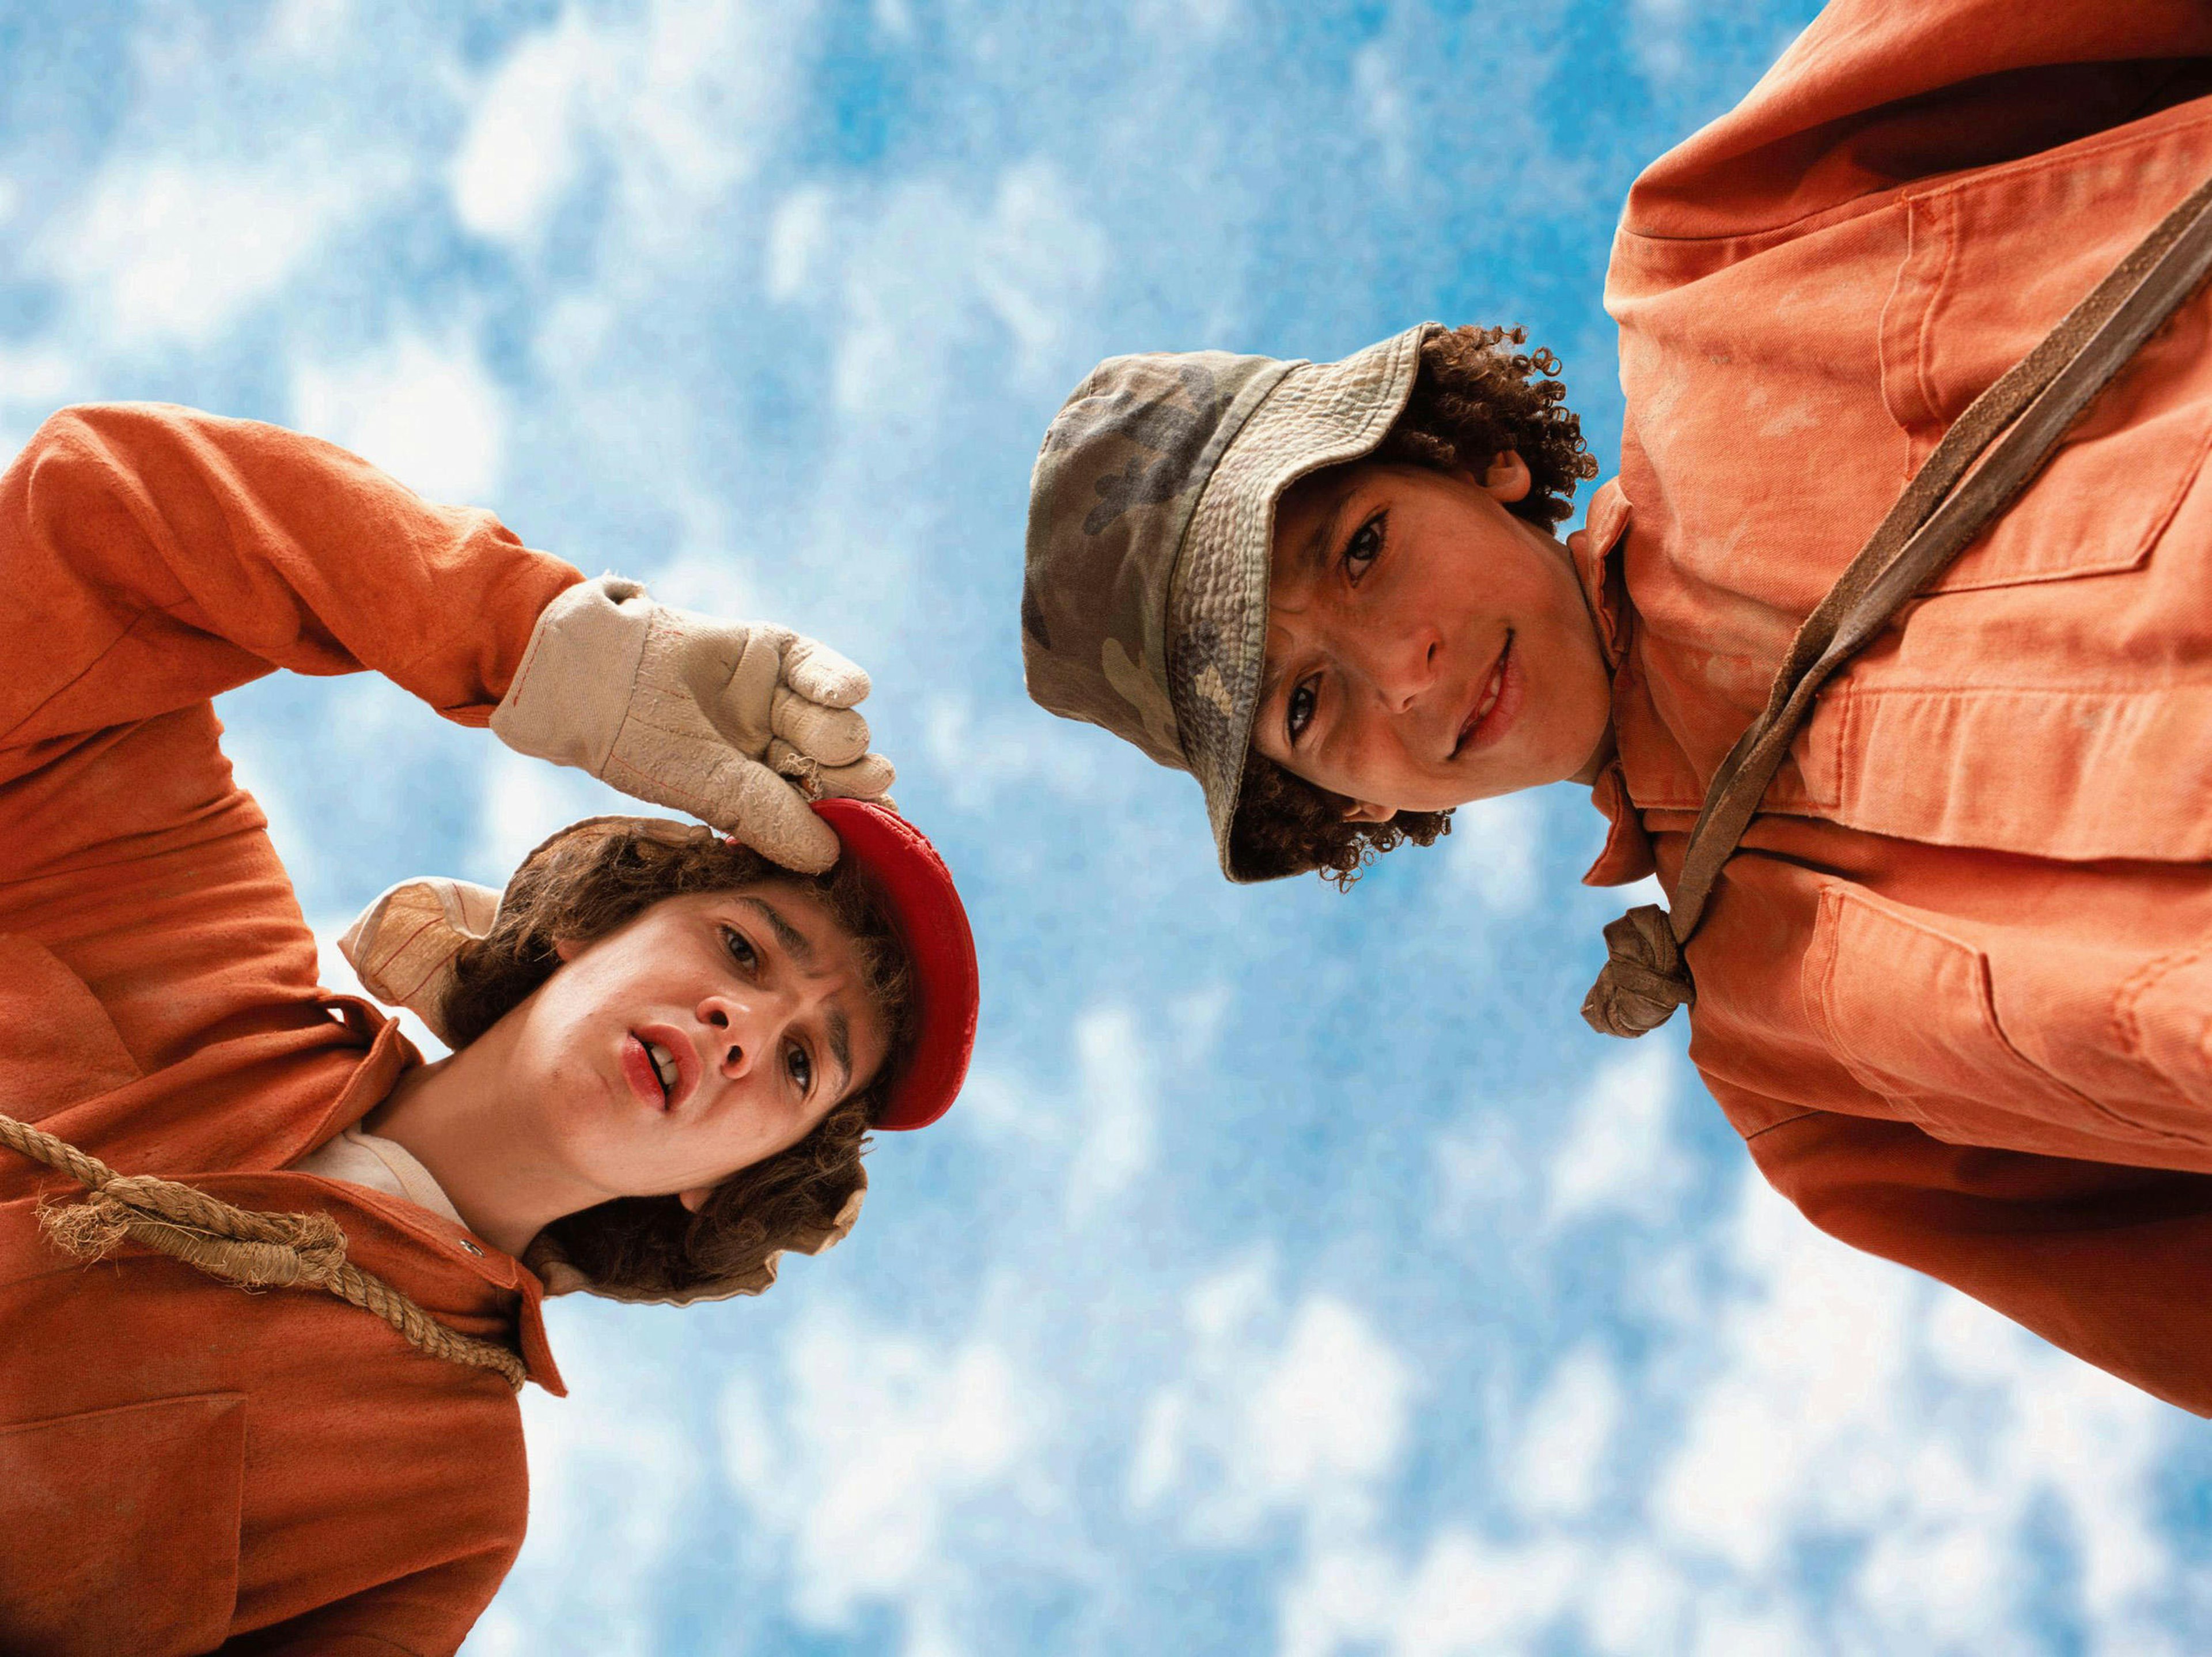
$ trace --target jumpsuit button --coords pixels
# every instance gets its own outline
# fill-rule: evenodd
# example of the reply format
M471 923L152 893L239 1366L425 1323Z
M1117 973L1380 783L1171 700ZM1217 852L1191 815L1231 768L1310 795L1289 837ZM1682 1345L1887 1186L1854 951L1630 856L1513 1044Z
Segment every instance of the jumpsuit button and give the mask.
M474 1243L465 1239L460 1240L460 1246L470 1255L480 1258L483 1256L484 1251Z

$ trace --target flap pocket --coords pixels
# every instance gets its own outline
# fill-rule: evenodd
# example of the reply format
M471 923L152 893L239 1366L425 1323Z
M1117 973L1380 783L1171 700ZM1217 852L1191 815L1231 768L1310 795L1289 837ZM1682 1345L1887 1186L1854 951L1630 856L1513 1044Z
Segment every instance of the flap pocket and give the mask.
M1922 299L1885 320L1885 391L1896 390L1917 468L1935 439L1983 390L2028 350L2203 176L2202 133L2173 132L2056 164L2044 158L1994 169L1911 201L1913 249L1898 292ZM2016 509L2005 514L1929 586L1942 593L2058 580L2134 569L2151 553L2212 446L2212 310L2199 299L2185 304L2079 417ZM2021 226L2066 226L2067 245L2038 250Z
M1804 1005L1829 1047L1856 1080L1934 1136L1949 1142L2026 1150L2048 1154L2118 1160L2121 1150L2170 1137L2117 1115L2043 1069L2021 1051L1999 1023L1988 954L1954 932L1948 918L1892 903L1839 883L1823 888L1814 936L1801 968Z
M145 1657L186 1657L220 1646L229 1627L237 1593L245 1419L244 1395L225 1392L167 1398L0 1429L0 1650L26 1657L129 1653Z

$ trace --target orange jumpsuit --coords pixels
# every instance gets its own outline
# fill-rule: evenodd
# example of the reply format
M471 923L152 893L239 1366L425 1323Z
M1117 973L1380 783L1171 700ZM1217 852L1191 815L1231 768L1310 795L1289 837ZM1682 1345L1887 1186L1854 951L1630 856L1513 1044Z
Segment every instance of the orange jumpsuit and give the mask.
M1824 693L1686 953L1698 985L1690 1054L1766 1177L1826 1231L1952 1283L2088 1361L2186 1409L2212 1414L2212 301L2200 292L2111 387L2028 492ZM1620 477L1596 496L1577 552L1613 661L1620 758L1595 789L1613 829L1593 881L1674 876L1709 778L1763 700L1789 640L1949 424L2212 168L2212 12L2196 0L1836 0L1736 109L1650 167L1630 196L1607 282L1628 409Z
M511 678L538 613L579 572L522 545L487 514L429 506L350 454L292 433L163 406L71 410L48 421L0 482L0 1105L118 1167L183 1179L245 1208L329 1211L349 1239L349 1256L460 1331L518 1344L533 1378L558 1393L532 1273L454 1224L396 1197L282 1169L367 1113L420 1057L377 1009L318 989L317 951L252 800L234 785L210 698L280 667L319 674L378 668L459 722L483 726ZM452 1652L494 1593L522 1540L526 1477L517 1401L499 1376L426 1357L376 1319L319 1292L244 1293L134 1247L88 1269L60 1257L35 1224L40 1194L82 1195L72 1184L0 1149L0 1649L9 1653Z

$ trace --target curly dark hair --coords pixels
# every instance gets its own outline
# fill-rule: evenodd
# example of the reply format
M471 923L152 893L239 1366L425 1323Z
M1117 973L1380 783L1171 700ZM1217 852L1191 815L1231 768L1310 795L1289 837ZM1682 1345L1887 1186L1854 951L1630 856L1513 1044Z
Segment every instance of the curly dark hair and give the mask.
M1406 408L1372 453L1353 465L1395 462L1481 476L1500 453L1516 451L1530 470L1530 489L1506 509L1547 532L1569 515L1577 483L1596 477L1598 468L1581 434L1579 417L1565 405L1559 359L1547 349L1519 353L1527 334L1520 328L1465 326L1431 332L1422 343L1417 377ZM1451 812L1399 812L1385 822L1353 821L1343 815L1351 801L1291 773L1254 747L1248 751L1231 832L1231 862L1241 879L1265 880L1315 870L1344 891L1375 857L1407 841L1426 847L1449 831ZM1340 469L1334 468L1293 485L1304 488Z
M861 1163L868 1134L915 1039L911 966L869 877L844 859L823 876L799 875L700 826L649 818L602 817L573 825L535 850L509 880L492 931L460 951L441 1010L455 1049L476 1039L550 978L560 964L556 942L588 943L607 935L660 901L684 894L777 885L807 892L823 903L850 941L866 993L884 1017L890 1044L880 1070L793 1147L723 1179L695 1215L674 1196L619 1197L553 1221L524 1254L555 1294L578 1288L618 1300L675 1301L758 1293L772 1282L782 1252L817 1252L848 1229L866 1179Z

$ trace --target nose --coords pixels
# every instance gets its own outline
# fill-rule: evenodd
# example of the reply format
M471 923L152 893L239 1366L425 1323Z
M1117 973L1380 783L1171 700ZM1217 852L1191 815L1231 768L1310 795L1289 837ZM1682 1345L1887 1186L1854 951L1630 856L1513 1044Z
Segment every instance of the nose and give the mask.
M1441 631L1432 623L1422 623L1395 635L1371 640L1367 673L1386 710L1395 715L1408 711L1437 681L1441 649Z
M709 1032L709 1057L714 1069L727 1080L737 1081L748 1074L761 1054L768 1051L773 1039L775 1020L773 1009L758 1002L746 1001L719 994L707 998L698 1013Z

